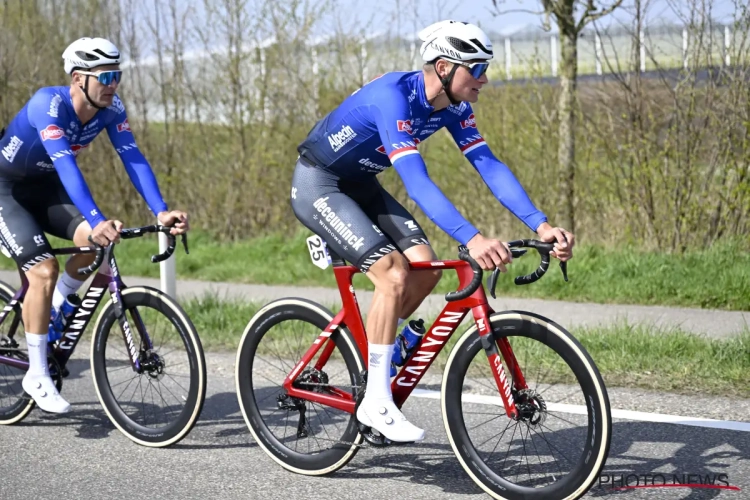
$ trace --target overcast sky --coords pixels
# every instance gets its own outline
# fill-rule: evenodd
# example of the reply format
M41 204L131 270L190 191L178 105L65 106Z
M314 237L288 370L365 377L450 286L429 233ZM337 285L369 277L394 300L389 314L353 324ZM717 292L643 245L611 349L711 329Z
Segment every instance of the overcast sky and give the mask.
M484 28L497 32L508 34L528 26L541 24L541 17L538 13L541 4L541 0L506 0L499 2L499 8L505 12L499 15L490 0L357 0L351 1L341 0L338 5L360 24L370 21L373 28L394 22L395 13L400 12L401 33L413 32L413 24L422 25L448 18L477 23ZM689 12L689 5L694 4L696 0L642 0L642 5L647 5L647 19L651 22L680 22L680 9L683 16ZM736 9L736 0L697 0L698 5L708 4L712 5L712 17L723 22L731 21ZM634 0L625 0L620 8L607 22L621 22L632 17ZM598 5L611 5L611 0L597 0Z

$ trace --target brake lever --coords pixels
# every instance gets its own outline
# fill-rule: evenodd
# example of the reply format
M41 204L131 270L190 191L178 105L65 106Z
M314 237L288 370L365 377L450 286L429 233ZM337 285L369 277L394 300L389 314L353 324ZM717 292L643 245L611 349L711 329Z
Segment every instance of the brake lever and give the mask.
M500 272L500 268L495 268L489 277L487 283L488 289L489 287L490 294L493 299L496 298L495 291L496 285L499 278ZM511 248L511 254L513 258L517 258L523 256L527 251L526 249L518 248Z
M183 244L186 254L189 254L187 239L187 234L185 233L184 232L181 236L181 240Z
M560 268L564 278L565 283L566 282L568 282L567 267L567 261L561 261L560 264Z

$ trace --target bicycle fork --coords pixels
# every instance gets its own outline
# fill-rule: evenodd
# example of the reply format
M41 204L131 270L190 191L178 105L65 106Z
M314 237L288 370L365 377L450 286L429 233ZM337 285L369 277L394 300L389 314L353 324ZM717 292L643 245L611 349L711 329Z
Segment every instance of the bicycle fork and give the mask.
M140 374L146 367L142 366L141 352L151 352L153 347L139 312L134 308L130 310L132 318L140 338L140 349L136 347L132 330L124 307L122 301L122 290L125 286L119 277L119 274L113 258L110 263L110 267L112 271L111 280L109 284L109 290L113 304L115 316L119 324L125 345L134 371ZM154 361L149 358L143 361L149 362Z
M495 341L493 331L489 326L488 308L483 306L473 308L474 315L480 338L481 344L487 356L495 380L508 417L515 420L519 419L519 413L515 403L514 393L509 382L503 362L504 360L513 377L513 385L516 392L526 389L527 385L509 341L505 337Z

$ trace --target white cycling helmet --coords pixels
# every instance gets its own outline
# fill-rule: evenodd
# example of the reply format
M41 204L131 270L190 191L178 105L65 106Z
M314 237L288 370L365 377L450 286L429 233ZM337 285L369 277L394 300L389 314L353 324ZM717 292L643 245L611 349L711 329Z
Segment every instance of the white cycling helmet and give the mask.
M122 60L120 50L111 42L102 38L95 38L85 37L77 40L70 44L65 50L62 55L64 62L64 69L67 74L72 74L74 67L89 69L104 65L119 64Z
M417 34L423 42L420 51L424 62L433 62L440 57L456 62L462 62L476 60L483 60L490 61L493 57L492 44L488 36L477 26L459 21L448 20L435 23L425 28Z

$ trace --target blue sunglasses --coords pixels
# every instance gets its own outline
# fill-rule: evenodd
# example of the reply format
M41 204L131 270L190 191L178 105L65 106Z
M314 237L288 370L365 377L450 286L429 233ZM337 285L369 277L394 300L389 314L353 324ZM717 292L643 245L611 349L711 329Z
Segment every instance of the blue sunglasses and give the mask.
M466 67L469 72L475 79L479 79L481 76L485 74L489 66L489 62L483 62L469 63L459 62L460 65Z
M112 70L108 71L95 72L78 71L79 73L90 76L95 76L98 82L104 85L110 85L113 81L119 84L121 80L122 74L122 70Z

